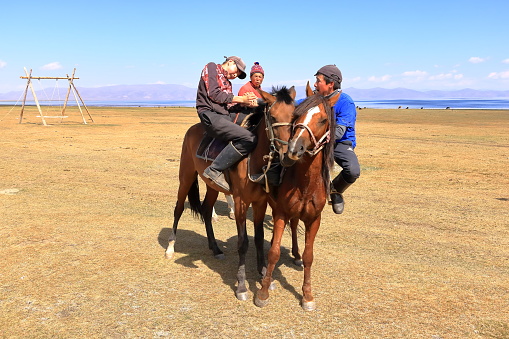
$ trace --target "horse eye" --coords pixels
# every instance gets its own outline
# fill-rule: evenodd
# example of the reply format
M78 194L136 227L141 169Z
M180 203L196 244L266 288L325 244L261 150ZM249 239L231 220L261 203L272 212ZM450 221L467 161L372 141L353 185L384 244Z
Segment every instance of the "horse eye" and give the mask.
M320 124L324 125L325 124L326 124L328 120L329 119L325 118L324 119L320 121Z

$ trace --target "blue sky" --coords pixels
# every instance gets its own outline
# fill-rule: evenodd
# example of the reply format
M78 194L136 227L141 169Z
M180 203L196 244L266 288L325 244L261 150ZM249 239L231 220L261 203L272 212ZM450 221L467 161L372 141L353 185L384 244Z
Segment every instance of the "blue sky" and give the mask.
M336 64L343 72L343 88L404 87L417 90L451 90L467 88L509 91L509 0L472 1L468 0L392 1L267 1L225 2L188 0L184 1L100 1L92 0L80 2L50 1L10 1L0 4L0 93L23 89L27 82L19 77L24 74L23 68L33 69L33 76L65 76L77 68L76 86L89 87L122 84L179 84L196 88L201 70L210 61L221 63L225 55L239 55L249 67L257 60L264 68L266 74L263 88L273 85L302 85L311 80L317 69L326 64ZM43 87L52 87L55 83L48 80ZM233 80L241 84L245 80Z

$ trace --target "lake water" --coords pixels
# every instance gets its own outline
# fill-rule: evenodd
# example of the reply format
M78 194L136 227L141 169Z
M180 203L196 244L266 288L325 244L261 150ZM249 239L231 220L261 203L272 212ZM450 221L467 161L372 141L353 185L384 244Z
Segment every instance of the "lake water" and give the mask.
M422 108L427 109L444 109L448 107L452 109L509 109L509 100L499 99L482 100L480 99L448 99L426 100L408 100L403 99L399 100L390 100L368 101L357 101L356 105L360 107L375 108L403 108L418 109Z
M509 109L509 99L450 99L428 100L411 100L401 99L399 100L373 100L367 101L359 100L355 102L358 107L364 108L382 108L389 109L393 108L428 109L444 109L448 107L452 109ZM109 107L195 107L195 101L85 101L86 106ZM21 107L21 103L12 101L0 101L0 105L12 106L16 105ZM63 106L63 102L41 102L41 105ZM68 106L75 106L77 103L69 101ZM35 105L35 102L27 102L27 105Z

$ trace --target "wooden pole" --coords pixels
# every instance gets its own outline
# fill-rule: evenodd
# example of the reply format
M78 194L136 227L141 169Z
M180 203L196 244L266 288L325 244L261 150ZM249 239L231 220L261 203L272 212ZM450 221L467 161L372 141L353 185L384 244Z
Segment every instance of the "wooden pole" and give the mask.
M62 115L64 115L66 109L69 96L71 90L71 86L72 80L70 80L68 75L66 73L67 77L67 80L69 80L69 86L66 97L64 103L64 105L62 111ZM76 69L74 67L74 69L73 73L72 78L74 78L74 73Z
M87 112L88 115L91 121L94 122L94 121L86 105L80 95L77 89L74 84L74 82L72 85L81 102L82 102L82 104Z
M32 72L32 68L30 71L30 73L27 81L27 85L25 89L24 94L23 102L21 110L19 120L20 125L22 122L23 115L26 101L26 97L28 92L30 81L31 81L30 78ZM26 72L26 69L25 70Z
M83 120L83 123L86 124L87 124L86 120L84 116L80 105L78 99L74 86L73 87L73 93L78 107Z
M42 120L44 125L44 126L48 126L44 118L44 116L41 108L32 83L31 79L25 67L24 69L26 74L29 79L29 85L31 89L33 95Z
M80 100L88 115L91 121L94 122L94 121L87 107L77 89L73 82L74 79L78 79L80 78L75 78L74 76L76 69L75 67L71 78L70 79L67 73L67 78L69 82L69 90L70 92L71 88L73 89L73 93L76 99L76 95ZM67 104L67 100L66 98L66 102ZM68 94L69 96L69 91ZM78 106L79 108L79 103ZM65 110L65 105L64 108Z
M29 78L31 79L35 79L39 80L44 79L49 79L58 80L58 79L65 80L69 78L67 77L31 77ZM29 77L27 76L20 76L21 79L28 79ZM80 79L78 78L73 78L76 79Z

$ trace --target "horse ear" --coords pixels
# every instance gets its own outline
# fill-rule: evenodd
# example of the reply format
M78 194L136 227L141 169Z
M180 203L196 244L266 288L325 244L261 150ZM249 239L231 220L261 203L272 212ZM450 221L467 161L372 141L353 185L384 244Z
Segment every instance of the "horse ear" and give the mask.
M340 91L334 95L333 96L329 98L329 102L331 108L332 107L335 105L339 98L341 94L341 91Z
M307 83L306 90L306 96L308 97L313 95L314 93L310 86L309 80Z
M295 86L292 86L289 91L289 93L292 99L295 99L296 95L296 93Z
M264 101L270 105L274 103L276 101L276 97L267 92L264 91L260 89L258 89L259 94L261 95Z

